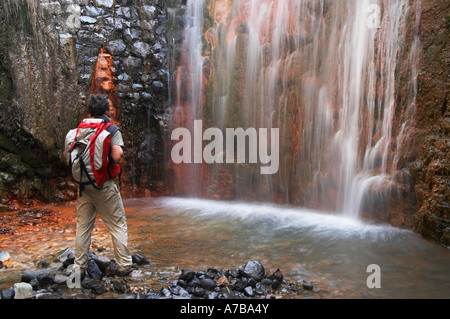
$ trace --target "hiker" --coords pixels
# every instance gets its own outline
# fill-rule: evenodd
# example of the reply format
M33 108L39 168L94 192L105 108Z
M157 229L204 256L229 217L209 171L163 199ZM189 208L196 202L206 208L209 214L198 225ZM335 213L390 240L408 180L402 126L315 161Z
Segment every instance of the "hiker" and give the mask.
M123 160L123 151L124 145L122 135L117 126L113 125L110 120L110 102L107 95L97 94L90 96L88 103L88 111L92 118L84 119L78 128L70 131L66 136L65 149L66 162L72 167L72 174L75 180L80 185L76 207L77 221L75 256L75 264L74 269L83 273L87 266L89 250L91 242L91 235L98 212L111 234L118 268L118 275L125 276L138 267L132 261L131 255L127 247L128 236L125 212L119 188L114 178L120 176L121 170L117 163Z

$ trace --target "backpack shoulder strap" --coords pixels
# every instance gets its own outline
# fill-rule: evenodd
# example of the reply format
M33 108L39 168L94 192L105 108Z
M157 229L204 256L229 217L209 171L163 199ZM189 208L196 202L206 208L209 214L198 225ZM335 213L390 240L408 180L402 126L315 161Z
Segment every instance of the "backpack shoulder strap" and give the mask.
M116 132L120 130L119 127L118 127L115 125L110 125L106 130L110 133L111 137L115 135Z

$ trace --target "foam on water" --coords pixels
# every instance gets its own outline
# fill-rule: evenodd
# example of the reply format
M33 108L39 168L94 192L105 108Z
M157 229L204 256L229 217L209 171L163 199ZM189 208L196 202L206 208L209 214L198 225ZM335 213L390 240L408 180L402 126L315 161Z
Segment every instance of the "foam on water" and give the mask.
M304 235L311 234L318 237L335 238L360 238L376 240L388 238L406 233L411 233L410 231L404 230L388 225L374 224L363 220L340 215L334 215L314 210L295 207L263 203L252 203L220 201L189 198L184 198L166 197L158 201L161 205L175 211L193 214L198 217L216 219L234 219L238 222L243 223L269 223L272 230L278 230L301 231Z

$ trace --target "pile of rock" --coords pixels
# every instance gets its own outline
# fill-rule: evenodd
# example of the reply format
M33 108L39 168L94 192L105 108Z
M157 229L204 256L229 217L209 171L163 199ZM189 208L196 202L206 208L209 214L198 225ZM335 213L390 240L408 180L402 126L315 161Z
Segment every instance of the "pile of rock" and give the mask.
M144 269L137 269L128 274L119 273L116 261L100 255L90 253L87 267L85 272L77 276L73 270L74 256L74 250L70 247L57 253L56 257L58 268L41 268L50 266L50 263L39 262L38 270L28 270L23 273L20 284L15 282L14 286L0 292L0 298L5 299L73 299L116 298L155 299L234 299L295 297L306 291L310 291L314 288L311 283L301 282L290 283L285 280L282 271L277 268L266 271L263 265L257 261L248 261L244 267L240 266L236 269L220 270L209 268L205 271L201 270L197 271L185 269L180 272L174 272L167 278L163 278L160 273L146 270L150 270L151 265L147 257L139 253L132 255L133 263ZM153 280L159 276L157 288L153 287Z
M236 269L220 271L214 268L210 268L205 271L182 270L178 279L171 282L169 286L160 289L165 298L184 299L196 298L219 299L269 298L275 298L275 291L280 290L284 293L295 293L303 289L308 290L312 290L312 284L304 282L302 287L297 283L289 283L284 280L282 271L277 268L266 271L263 265L258 261L248 261L244 267L239 267Z
M106 257L90 253L87 267L85 272L79 274L79 282L76 277L71 277L74 261L74 252L73 248L69 247L58 253L56 257L61 265L58 269L48 268L36 270L28 270L24 272L21 278L21 282L14 284L14 286L0 292L1 299L48 299L71 298L75 297L80 298L94 298L98 295L110 291L124 292L127 291L127 280L122 277L120 281L114 279L121 276L118 270L118 265L114 259L110 259ZM148 258L136 252L132 257L134 264L141 265L149 264ZM82 288L82 294L77 294L73 295L73 290L69 288Z

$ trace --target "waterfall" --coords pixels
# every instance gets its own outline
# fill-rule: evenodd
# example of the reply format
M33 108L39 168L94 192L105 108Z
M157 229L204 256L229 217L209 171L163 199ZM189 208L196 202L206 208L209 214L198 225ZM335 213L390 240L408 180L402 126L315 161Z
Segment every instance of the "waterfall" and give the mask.
M415 89L409 91L408 105L398 105L399 65L404 52L410 52L409 74L413 87L417 76L418 36L410 48L405 42L410 11L415 9L415 24L420 18L420 2L412 0L337 0L282 0L278 1L258 0L187 0L184 49L177 76L173 126L192 129L194 120L203 119L205 127L230 128L280 128L280 148L279 171L272 175L260 175L259 164L185 164L171 165L173 194L212 198L264 201L300 205L357 217L366 198L372 194L386 191L393 182L399 159L398 145L403 138L408 116L398 122L396 113L405 114L414 103Z

